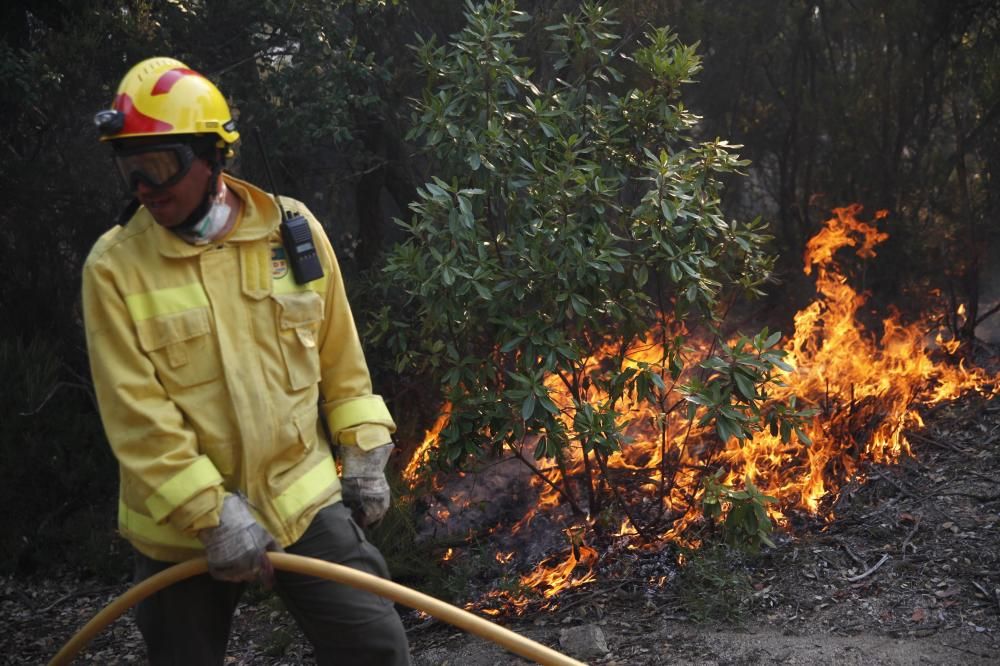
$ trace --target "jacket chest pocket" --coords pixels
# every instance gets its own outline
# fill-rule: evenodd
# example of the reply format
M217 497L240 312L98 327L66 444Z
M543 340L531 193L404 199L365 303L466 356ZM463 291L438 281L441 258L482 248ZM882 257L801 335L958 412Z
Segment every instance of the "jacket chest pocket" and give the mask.
M292 390L300 390L316 384L320 378L320 365L318 343L319 331L323 316L323 299L313 290L293 293L272 295L278 306L278 331L279 343L288 375L289 385Z
M207 383L219 377L222 371L208 308L197 308L136 322L140 346L152 361L161 380L166 386L189 387Z

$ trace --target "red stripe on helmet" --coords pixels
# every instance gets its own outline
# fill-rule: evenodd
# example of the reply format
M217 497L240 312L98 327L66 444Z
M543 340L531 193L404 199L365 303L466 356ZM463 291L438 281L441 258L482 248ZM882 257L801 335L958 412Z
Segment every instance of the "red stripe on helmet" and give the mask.
M122 93L117 96L113 107L125 115L125 123L118 135L147 134L168 132L174 129L173 125L146 115L136 108L133 101L129 95Z
M168 93L175 83L185 76L191 75L200 77L201 75L193 70L184 68L177 68L168 71L161 75L155 84L150 95L158 95Z

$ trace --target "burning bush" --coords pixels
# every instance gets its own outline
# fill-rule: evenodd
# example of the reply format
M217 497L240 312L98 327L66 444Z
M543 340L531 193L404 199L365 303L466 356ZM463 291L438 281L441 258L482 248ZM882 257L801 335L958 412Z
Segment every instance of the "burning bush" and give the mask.
M646 544L677 543L688 549L699 544L713 526L730 545L753 551L770 542L772 520L786 523L786 514L794 510L826 520L833 519L832 501L846 481L860 478L864 462L892 463L910 452L907 431L923 425L919 409L975 391L987 396L997 394L998 379L949 357L957 348L894 315L883 320L881 337L859 324L858 311L867 299L850 287L835 258L846 248L855 247L859 258L874 258L874 247L888 236L859 218L860 206L837 209L810 243L805 259L807 274L816 274L818 298L795 316L795 335L774 351L775 336L718 345L722 353L713 355L711 346L692 346L687 352L705 360L685 359L684 369L661 404L688 405L687 415L669 418L642 400L624 400L618 424L625 444L606 460L601 481L619 481L612 491L632 512L616 535L629 544L642 535ZM591 580L598 553L585 545L581 530L567 530L572 553L564 559L552 558L521 578L522 585L545 599ZM528 525L538 511L549 511L561 501L554 482L586 477L586 451L577 447L562 468L539 470L539 497L537 505L512 531ZM752 366L758 354L775 354L768 362L782 369L770 383L774 394L765 395L754 380L737 378L742 364ZM634 345L624 356L624 369L645 363L661 369L667 348L648 342ZM413 482L451 417L446 409L405 472ZM568 415L573 399L556 377L547 377L551 399ZM779 410L795 408L796 403L808 405L806 422L792 423L775 415ZM752 420L722 402L726 395L760 417ZM587 368L618 362L612 354L588 359ZM507 595L505 603L523 608L529 596ZM599 528L603 517L595 515L588 523ZM734 582L725 576L715 582L727 585ZM721 392L707 386L729 386ZM592 399L602 399L597 388Z
M517 54L517 25L529 19L506 1L469 8L466 28L447 46L423 43L418 51L431 83L418 107L415 133L441 163L442 176L425 185L405 227L410 236L386 262L391 289L406 294L417 321L396 321L388 308L373 332L398 353L401 369L430 374L441 386L451 413L439 436L439 461L456 466L484 455L511 453L533 466L540 482L581 519L601 515L612 502L648 542L658 537L644 526L665 516L635 516L634 511L650 512L623 495L626 480L609 468L631 454L631 413L643 409L666 433L696 416L683 405L702 406L697 427L713 425L722 444L734 437L742 440L771 423L786 442L798 431L803 414L768 397L784 352L775 347L780 336L763 333L727 346L717 335L723 312L733 299L758 294L772 266L761 221L725 221L720 209L721 177L744 165L725 141L695 142L690 134L698 119L684 108L679 91L701 67L697 54L666 29L653 30L632 54L617 53L612 12L591 1L550 28L555 57L535 68ZM676 517L666 501L675 484L663 481L662 468L671 463L665 450L634 470L651 470L663 498L652 513ZM700 352L691 348L693 329L709 342L704 366L684 374ZM620 90L623 66L638 70L628 79L647 81L646 89ZM552 71L548 78L532 82L535 71Z
M839 208L806 250L806 273L816 275L817 300L795 317L795 335L786 343L767 329L752 335L724 336L722 322L735 300L760 295L772 266L761 221L725 221L720 209L721 178L743 165L726 141L696 142L690 134L697 120L680 101L680 89L700 68L698 56L666 29L652 30L634 54L619 53L612 13L592 1L548 30L553 37L554 60L532 66L517 54L518 24L529 19L504 0L468 9L466 27L447 47L425 42L418 49L430 83L417 109L415 137L422 137L443 175L425 186L405 228L410 236L388 259L386 292L405 295L405 310L385 309L369 334L398 354L398 369L429 376L439 385L448 407L406 471L411 477L425 460L451 467L494 455L514 456L531 468L539 500L514 529L524 528L539 510L560 511L572 554L540 564L520 581L550 597L564 586L585 584L598 557L592 535L653 548L669 541L695 546L702 537L689 527L718 525L732 543L755 548L770 542L771 525L796 509L811 513L847 479L857 475L861 460L893 461L908 450L905 429L919 425L918 399L942 400L983 382L984 377L932 361L922 331L889 316L878 341L855 316L866 298L853 290L835 260L842 249L853 246L864 261L887 236L859 218L860 207ZM628 80L647 80L645 89L621 90L622 67L638 69Z

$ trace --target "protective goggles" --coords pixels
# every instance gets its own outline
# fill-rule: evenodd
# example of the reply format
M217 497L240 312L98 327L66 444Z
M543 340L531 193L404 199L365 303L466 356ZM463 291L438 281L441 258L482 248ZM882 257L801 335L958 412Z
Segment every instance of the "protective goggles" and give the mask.
M166 188L176 184L187 174L196 157L191 146L184 144L160 144L129 149L117 149L114 154L115 163L126 186L132 191L136 190L140 181L155 189Z

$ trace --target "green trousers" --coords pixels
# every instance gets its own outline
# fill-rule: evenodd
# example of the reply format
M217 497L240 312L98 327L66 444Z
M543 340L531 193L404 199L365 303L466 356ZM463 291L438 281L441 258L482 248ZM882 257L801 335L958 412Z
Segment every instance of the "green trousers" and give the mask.
M315 650L316 662L322 666L410 665L410 661L405 631L391 601L346 585L289 572L276 571L275 589ZM246 584L222 582L204 574L181 581L150 596L137 606L135 618L146 644L150 663L154 666L213 666L223 664L233 615ZM385 561L377 549L369 543L345 506L339 502L320 511L301 539L285 549L288 553L315 558L344 565L385 578L389 577ZM151 559L137 552L135 574L136 583L174 564Z

